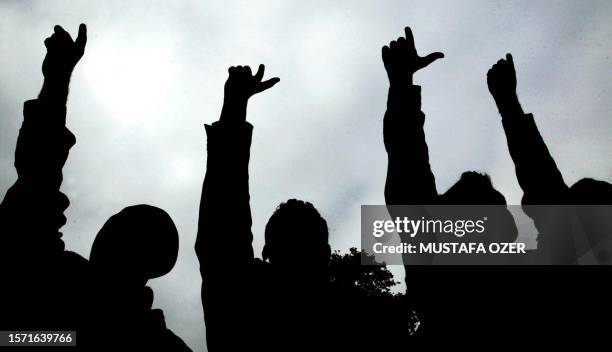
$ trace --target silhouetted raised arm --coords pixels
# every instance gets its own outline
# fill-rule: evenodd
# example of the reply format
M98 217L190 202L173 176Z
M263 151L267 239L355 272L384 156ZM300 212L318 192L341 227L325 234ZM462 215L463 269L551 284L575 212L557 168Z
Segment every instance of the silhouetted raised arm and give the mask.
M259 71L253 76L248 66L229 67L229 76L225 85L225 97L220 119L211 125L206 125L208 158L206 175L203 186L199 217L199 224L195 249L199 260L202 277L202 300L206 321L208 347L210 351L225 350L232 342L225 339L238 329L241 323L239 308L244 293L240 286L254 259L252 242L248 171L251 140L253 126L246 121L247 100L253 95L270 88L280 80L276 77L263 82L264 66L260 64Z
M385 190L386 205L416 204L430 204L435 203L438 196L435 184L435 179L430 167L427 144L425 139L424 128L425 115L421 110L421 87L413 84L413 76L415 72L427 66L434 61L443 57L443 53L433 53L424 57L418 56L410 28L406 27L405 31L406 37L401 37L396 41L392 41L389 46L384 46L382 50L382 56L385 68L387 72L390 84L387 105L387 110L384 117L384 141L388 157L388 169Z
M510 154L515 166L517 179L524 193L522 199L523 209L533 220L539 232L538 239L538 255L542 263L567 264L575 262L577 258L577 254L569 220L572 212L568 208L553 207L549 205L561 205L571 203L569 196L569 190L537 127L532 114L525 114L519 102L516 92L517 83L515 69L512 54L507 54L505 59L501 59L488 71L487 80L489 90L493 97L500 112ZM544 207L538 207L533 205L544 205Z
M83 55L86 43L86 27L81 23L77 39L73 41L69 34L60 26L55 26L53 35L44 41L48 51L42 65L44 83L38 99L26 101L24 105L24 120L18 136L15 158L18 180L8 191L0 207L1 222L4 229L2 236L2 247L11 251L9 257L20 262L24 265L33 265L33 261L43 262L53 255L57 255L65 249L59 230L66 222L63 212L68 206L69 202L67 197L59 191L62 180L62 169L67 159L69 150L75 143L75 137L66 127L66 105L71 74L75 66Z
M439 200L434 176L431 170L424 130L425 115L421 110L421 87L413 84L413 74L445 55L441 53L433 53L421 58L417 53L412 33L409 27L405 27L405 38L401 37L382 48L382 57L390 84L386 111L383 124L384 143L388 156L388 166L385 190L385 198L389 213L392 218L409 215L417 219L424 215L424 210L420 207L411 207L399 214L394 205L417 205L434 204ZM430 264L434 255L412 255L404 254L402 257L406 272L407 295L414 301L419 301L419 296L428 289L421 284L420 275L413 270L412 265ZM403 243L412 243L416 240L403 232L398 235ZM427 239L434 241L433 235Z
M516 92L517 81L512 54L507 54L506 59L500 59L489 71L487 75L488 86L501 115L510 154L515 165L515 169L518 181L524 193L523 204L564 204L567 200L568 189L558 168L538 130L532 114L525 114L519 102Z

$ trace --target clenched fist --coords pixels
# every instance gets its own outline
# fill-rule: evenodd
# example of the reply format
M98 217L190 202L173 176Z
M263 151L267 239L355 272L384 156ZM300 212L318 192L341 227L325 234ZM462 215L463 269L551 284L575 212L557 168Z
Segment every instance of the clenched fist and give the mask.
M507 54L505 60L501 59L495 64L492 67L487 74L487 81L489 90L496 101L509 100L516 96L516 91L517 83L515 69L512 54Z

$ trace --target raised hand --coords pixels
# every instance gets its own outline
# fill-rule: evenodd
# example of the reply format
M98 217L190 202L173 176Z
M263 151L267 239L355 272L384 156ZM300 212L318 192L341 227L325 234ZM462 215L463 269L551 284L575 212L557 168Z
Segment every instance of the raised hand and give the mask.
M501 59L495 64L492 67L487 74L487 81L489 90L496 101L502 99L506 100L516 96L516 91L517 83L515 69L512 55L508 53L505 60Z
M50 79L69 80L71 74L76 64L83 56L87 39L87 30L85 24L80 24L77 38L73 41L69 33L64 30L61 26L57 25L54 28L54 34L45 40L44 43L47 49L47 53L43 62L42 71L46 79Z
M61 26L57 25L54 28L54 34L43 42L47 49L47 53L43 62L42 69L44 80L43 86L39 95L39 99L54 104L65 104L67 100L69 83L72 72L76 64L83 56L87 39L87 30L85 24L80 24L77 38L73 41L71 37Z
M265 68L264 64L260 64L257 72L253 75L249 66L233 66L228 69L229 75L224 88L225 93L223 110L221 116L221 120L233 122L240 122L246 120L246 107L249 98L254 95L270 88L281 80L277 77L262 81L264 74Z
M410 27L405 27L405 37L401 37L382 48L382 58L391 85L404 84L411 85L414 73L430 64L436 60L444 57L444 54L440 52L435 52L423 57L419 56L415 47L413 36Z
M522 115L522 109L520 106L516 92L517 82L514 64L512 55L508 53L505 59L501 59L487 72L487 80L488 88L494 99L501 114L505 117L518 116Z
M251 96L261 92L270 88L281 80L278 78L272 78L262 82L265 66L260 64L258 70L254 76L249 66L233 66L228 69L229 76L225 84L225 96L234 99L242 101L247 101Z

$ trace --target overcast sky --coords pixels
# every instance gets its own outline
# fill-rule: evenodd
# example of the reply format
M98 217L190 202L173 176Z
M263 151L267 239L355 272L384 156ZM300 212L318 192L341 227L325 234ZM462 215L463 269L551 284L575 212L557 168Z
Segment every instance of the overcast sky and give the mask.
M78 138L64 170L63 190L72 200L63 236L68 248L88 257L91 243L105 219L130 204L148 203L166 209L177 223L181 242L178 262L171 273L150 283L156 292L154 306L164 309L167 325L196 350L206 350L198 265L193 249L206 156L203 124L218 119L228 66L266 63L266 75L281 77L280 84L250 100L248 120L255 125L250 168L255 252L262 251L264 225L277 204L293 196L313 202L329 222L331 247L343 250L359 245L359 204L382 204L387 159L381 138L388 82L380 57L380 47L402 35L405 24L412 26L419 53L442 51L447 56L416 75L416 84L421 84L431 162L440 192L445 191L466 169L487 172L511 205L520 203L521 194L507 150L499 116L486 87L485 72L507 52L512 52L517 67L519 96L526 111L534 113L541 131L568 184L585 177L612 180L611 62L612 1L569 1L311 1L4 1L0 1L0 190L3 194L17 178L12 161L23 101L36 97L42 82L41 64L45 51L43 41L58 23L74 35L80 22L87 23L89 35L86 51L73 76L68 109L68 126ZM401 281L403 267L393 268Z

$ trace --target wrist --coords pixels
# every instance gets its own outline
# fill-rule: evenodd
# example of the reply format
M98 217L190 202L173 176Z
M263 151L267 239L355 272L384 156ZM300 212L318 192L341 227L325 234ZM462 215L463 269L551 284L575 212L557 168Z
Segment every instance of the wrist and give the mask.
M240 108L246 108L248 102L248 98L238 97L226 94L225 94L223 103L223 107Z
M61 104L65 104L67 100L69 89L69 78L49 77L45 77L39 96L39 99L44 100L50 102Z
M515 116L522 115L523 111L517 96L516 94L509 94L496 97L495 101L499 111L502 117Z
M241 122L246 121L246 112L248 100L246 99L238 99L225 96L220 118L221 121L234 122Z
M68 85L70 81L72 73L72 70L67 70L59 68L54 70L49 71L47 68L46 73L44 68L43 70L44 82L51 85L58 86L64 85Z
M402 77L390 78L389 81L390 87L404 88L407 87L413 86L413 76L411 75L406 75Z

